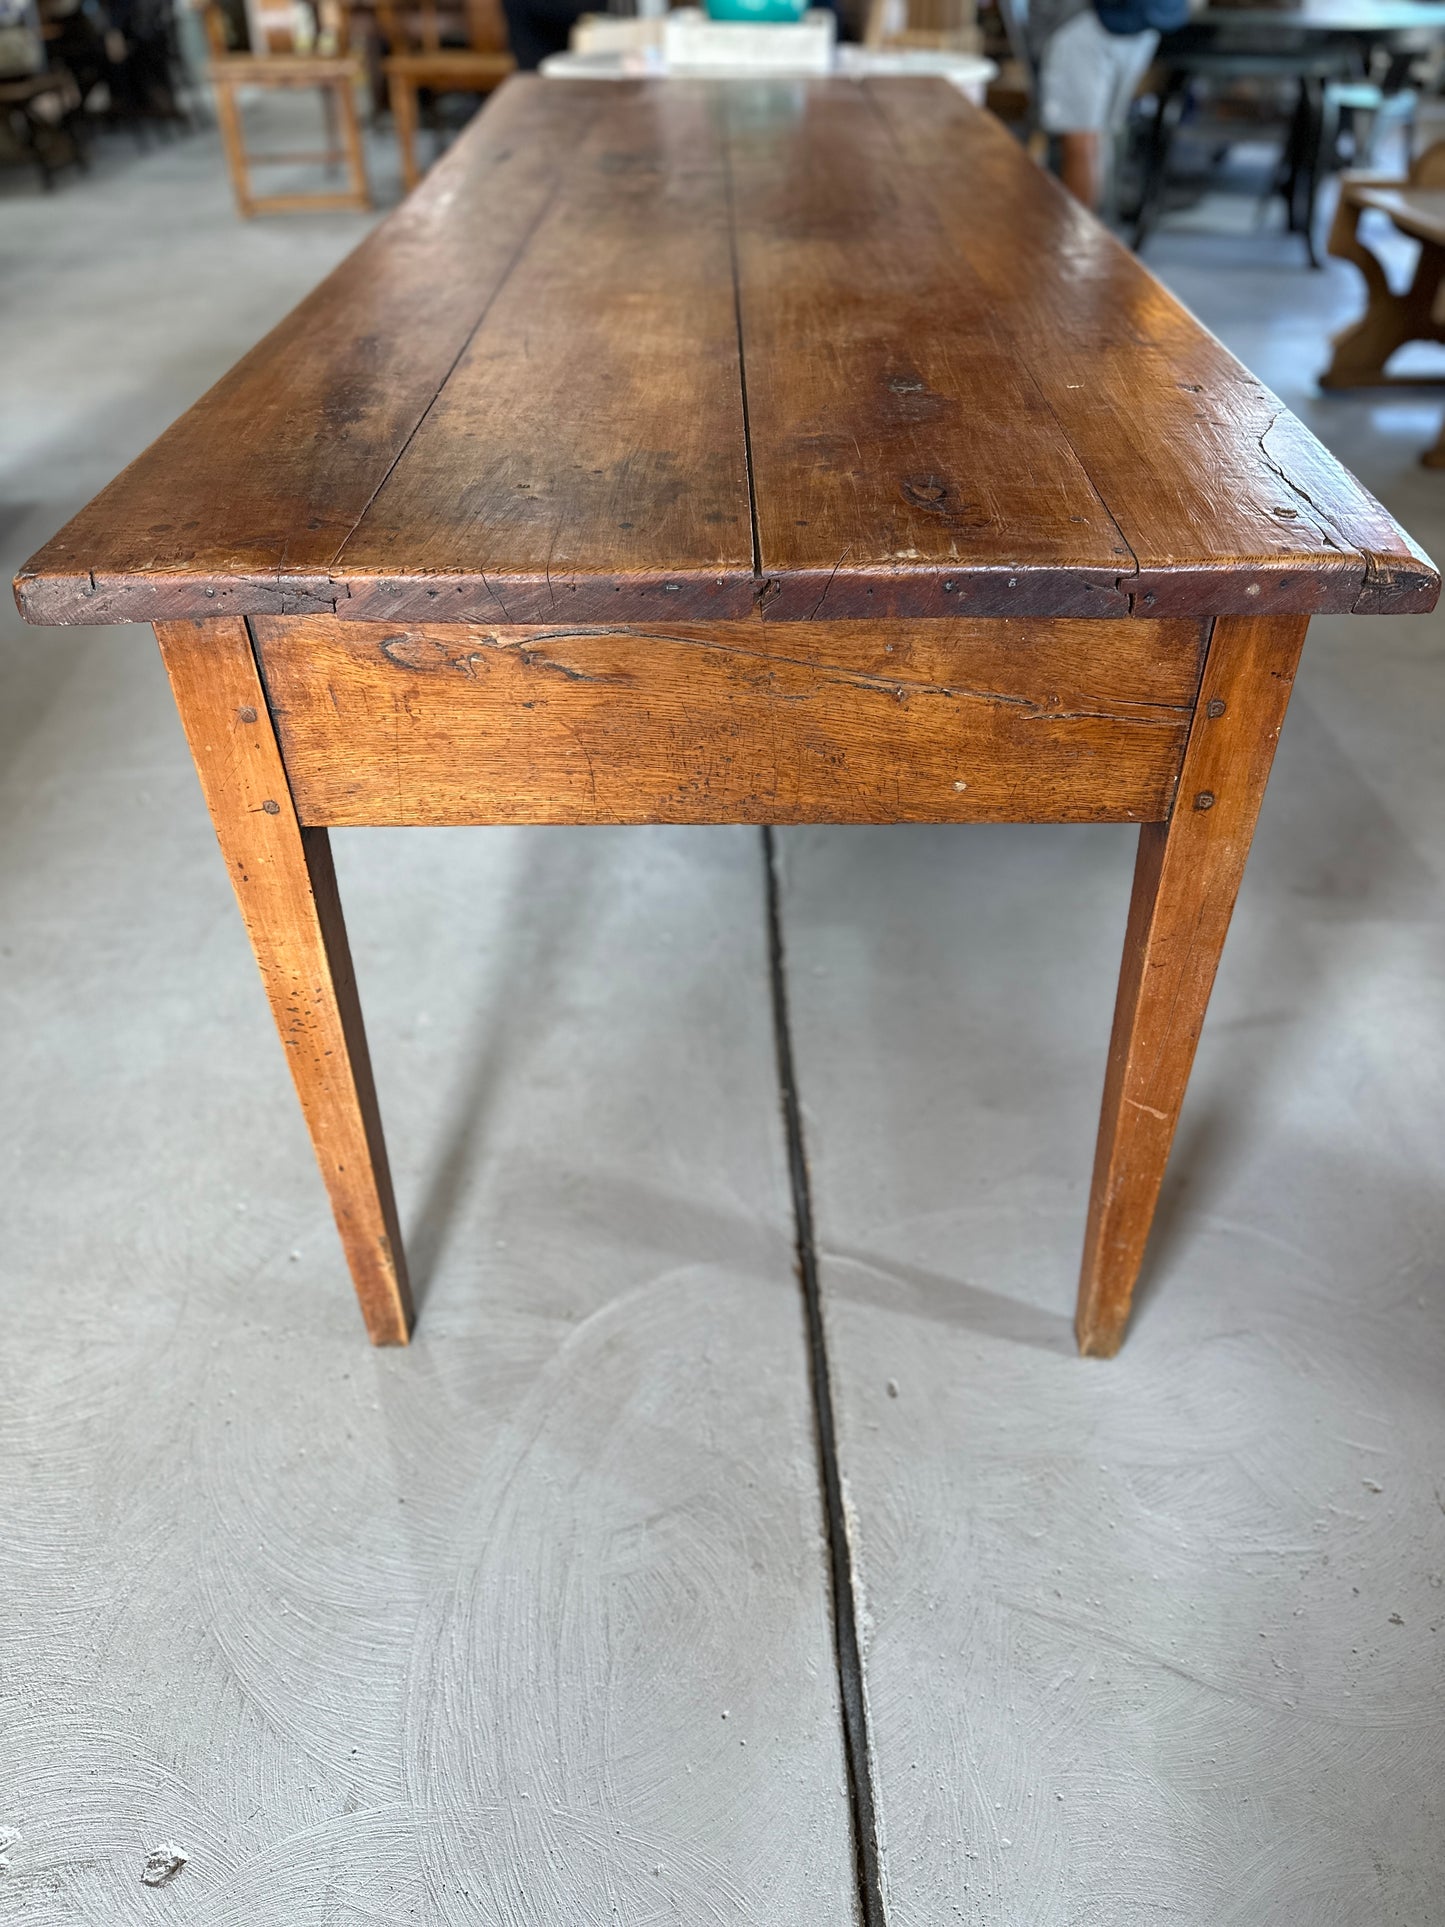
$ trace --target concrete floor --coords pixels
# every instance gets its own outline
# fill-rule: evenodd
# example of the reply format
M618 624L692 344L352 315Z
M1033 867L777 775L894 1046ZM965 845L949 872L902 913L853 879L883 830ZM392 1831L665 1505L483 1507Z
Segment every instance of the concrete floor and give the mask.
M772 1052L761 853L750 831L344 832L335 842L423 1316L410 1354L367 1350L269 1019L156 657L144 631L25 631L5 605L0 716L3 1254L0 1258L0 1923L300 1927L315 1923L851 1923L857 1904L810 1396ZM1445 797L1439 619L1316 622L1203 1045L1134 1332L1113 1364L1077 1362L1067 1329L1134 836L1124 829L813 830L780 837L784 925L866 1678L887 1918L892 1926L1430 1927L1445 1918L1445 1293L1441 1276ZM213 138L137 155L120 148L51 197L0 175L6 574L355 243L363 216L235 223ZM1294 243L1231 223L1233 203L1176 220L1150 262L1438 553L1445 551L1445 478L1413 465L1437 426L1439 397L1315 399L1325 335L1357 302L1352 271L1305 272Z

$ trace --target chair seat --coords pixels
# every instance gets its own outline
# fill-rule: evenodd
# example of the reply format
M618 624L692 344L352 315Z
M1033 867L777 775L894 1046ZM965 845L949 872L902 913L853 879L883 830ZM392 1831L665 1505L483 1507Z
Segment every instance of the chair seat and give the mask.
M430 51L408 51L387 56L382 63L384 74L428 86L442 86L449 82L464 91L469 82L483 81L490 86L506 78L515 70L515 61L510 53L444 48Z
M288 54L238 54L212 57L207 64L208 77L212 80L249 82L260 85L312 85L328 81L357 81L363 75L363 63L358 56L344 55Z

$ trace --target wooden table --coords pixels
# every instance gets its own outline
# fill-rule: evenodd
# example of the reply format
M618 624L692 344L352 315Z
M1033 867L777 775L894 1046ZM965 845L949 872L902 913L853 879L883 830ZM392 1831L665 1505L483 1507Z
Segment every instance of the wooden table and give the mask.
M1384 44L1398 54L1387 90L1404 85L1411 50L1420 51L1445 34L1445 0L1298 0L1298 4L1282 6L1207 6L1161 42L1160 58L1169 73L1156 111L1135 233L1136 247L1146 239L1160 212L1172 138L1183 110L1185 91L1193 80L1280 79L1295 83L1297 91L1291 126L1276 184L1285 201L1289 231L1302 234L1311 266L1321 266L1314 236L1319 189L1332 164L1338 133L1337 91L1342 84L1365 79L1371 50Z
M940 81L554 83L510 81L414 197L20 573L16 594L35 623L153 623L327 1183L372 1339L404 1342L411 1316L397 1220L327 837L330 826L534 823L1139 822L1139 848L1085 1243L1077 1332L1085 1352L1116 1350L1309 615L1429 611L1438 574L1377 503L989 118Z

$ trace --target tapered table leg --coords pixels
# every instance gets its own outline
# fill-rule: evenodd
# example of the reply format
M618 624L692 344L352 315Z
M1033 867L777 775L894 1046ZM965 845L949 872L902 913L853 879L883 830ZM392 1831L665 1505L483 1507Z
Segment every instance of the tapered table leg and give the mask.
M203 789L284 1046L372 1342L405 1344L412 1322L411 1302L374 1085L326 831L299 825L245 624L240 619L157 624L156 632Z
M1172 814L1167 823L1142 826L1104 1094L1076 1316L1078 1347L1086 1355L1112 1356L1121 1343L1183 1097L1303 643L1306 618L1228 618L1216 620Z

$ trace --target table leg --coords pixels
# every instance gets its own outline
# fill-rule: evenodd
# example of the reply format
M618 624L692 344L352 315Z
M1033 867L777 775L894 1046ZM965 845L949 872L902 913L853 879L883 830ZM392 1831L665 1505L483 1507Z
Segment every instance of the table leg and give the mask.
M417 93L409 79L394 75L389 80L391 109L400 150L402 178L405 191L409 193L419 185L421 177L416 158L416 141L418 121Z
M1318 250L1316 238L1318 201L1321 186L1337 164L1340 132L1341 114L1336 86L1326 78L1319 81L1317 116L1314 131L1314 149L1311 159L1303 214L1305 238L1310 267L1318 271L1324 264Z
M203 789L284 1046L372 1342L405 1344L413 1321L406 1271L370 1062L326 831L299 825L245 623L238 619L157 624L156 632Z
M1313 74L1300 75L1295 107L1278 177L1278 189L1285 203L1287 231L1303 236L1310 267L1316 270L1322 265L1316 251L1313 232L1315 200L1322 149L1325 82Z
M1078 1346L1085 1355L1111 1356L1122 1341L1172 1139L1307 626L1303 617L1225 618L1216 620L1171 819L1142 827L1106 1080L1076 1316Z
M1188 75L1174 70L1168 76L1160 92L1145 158L1139 203L1135 217L1132 245L1139 252L1152 232L1161 213L1167 187L1169 160L1175 135L1187 103Z

